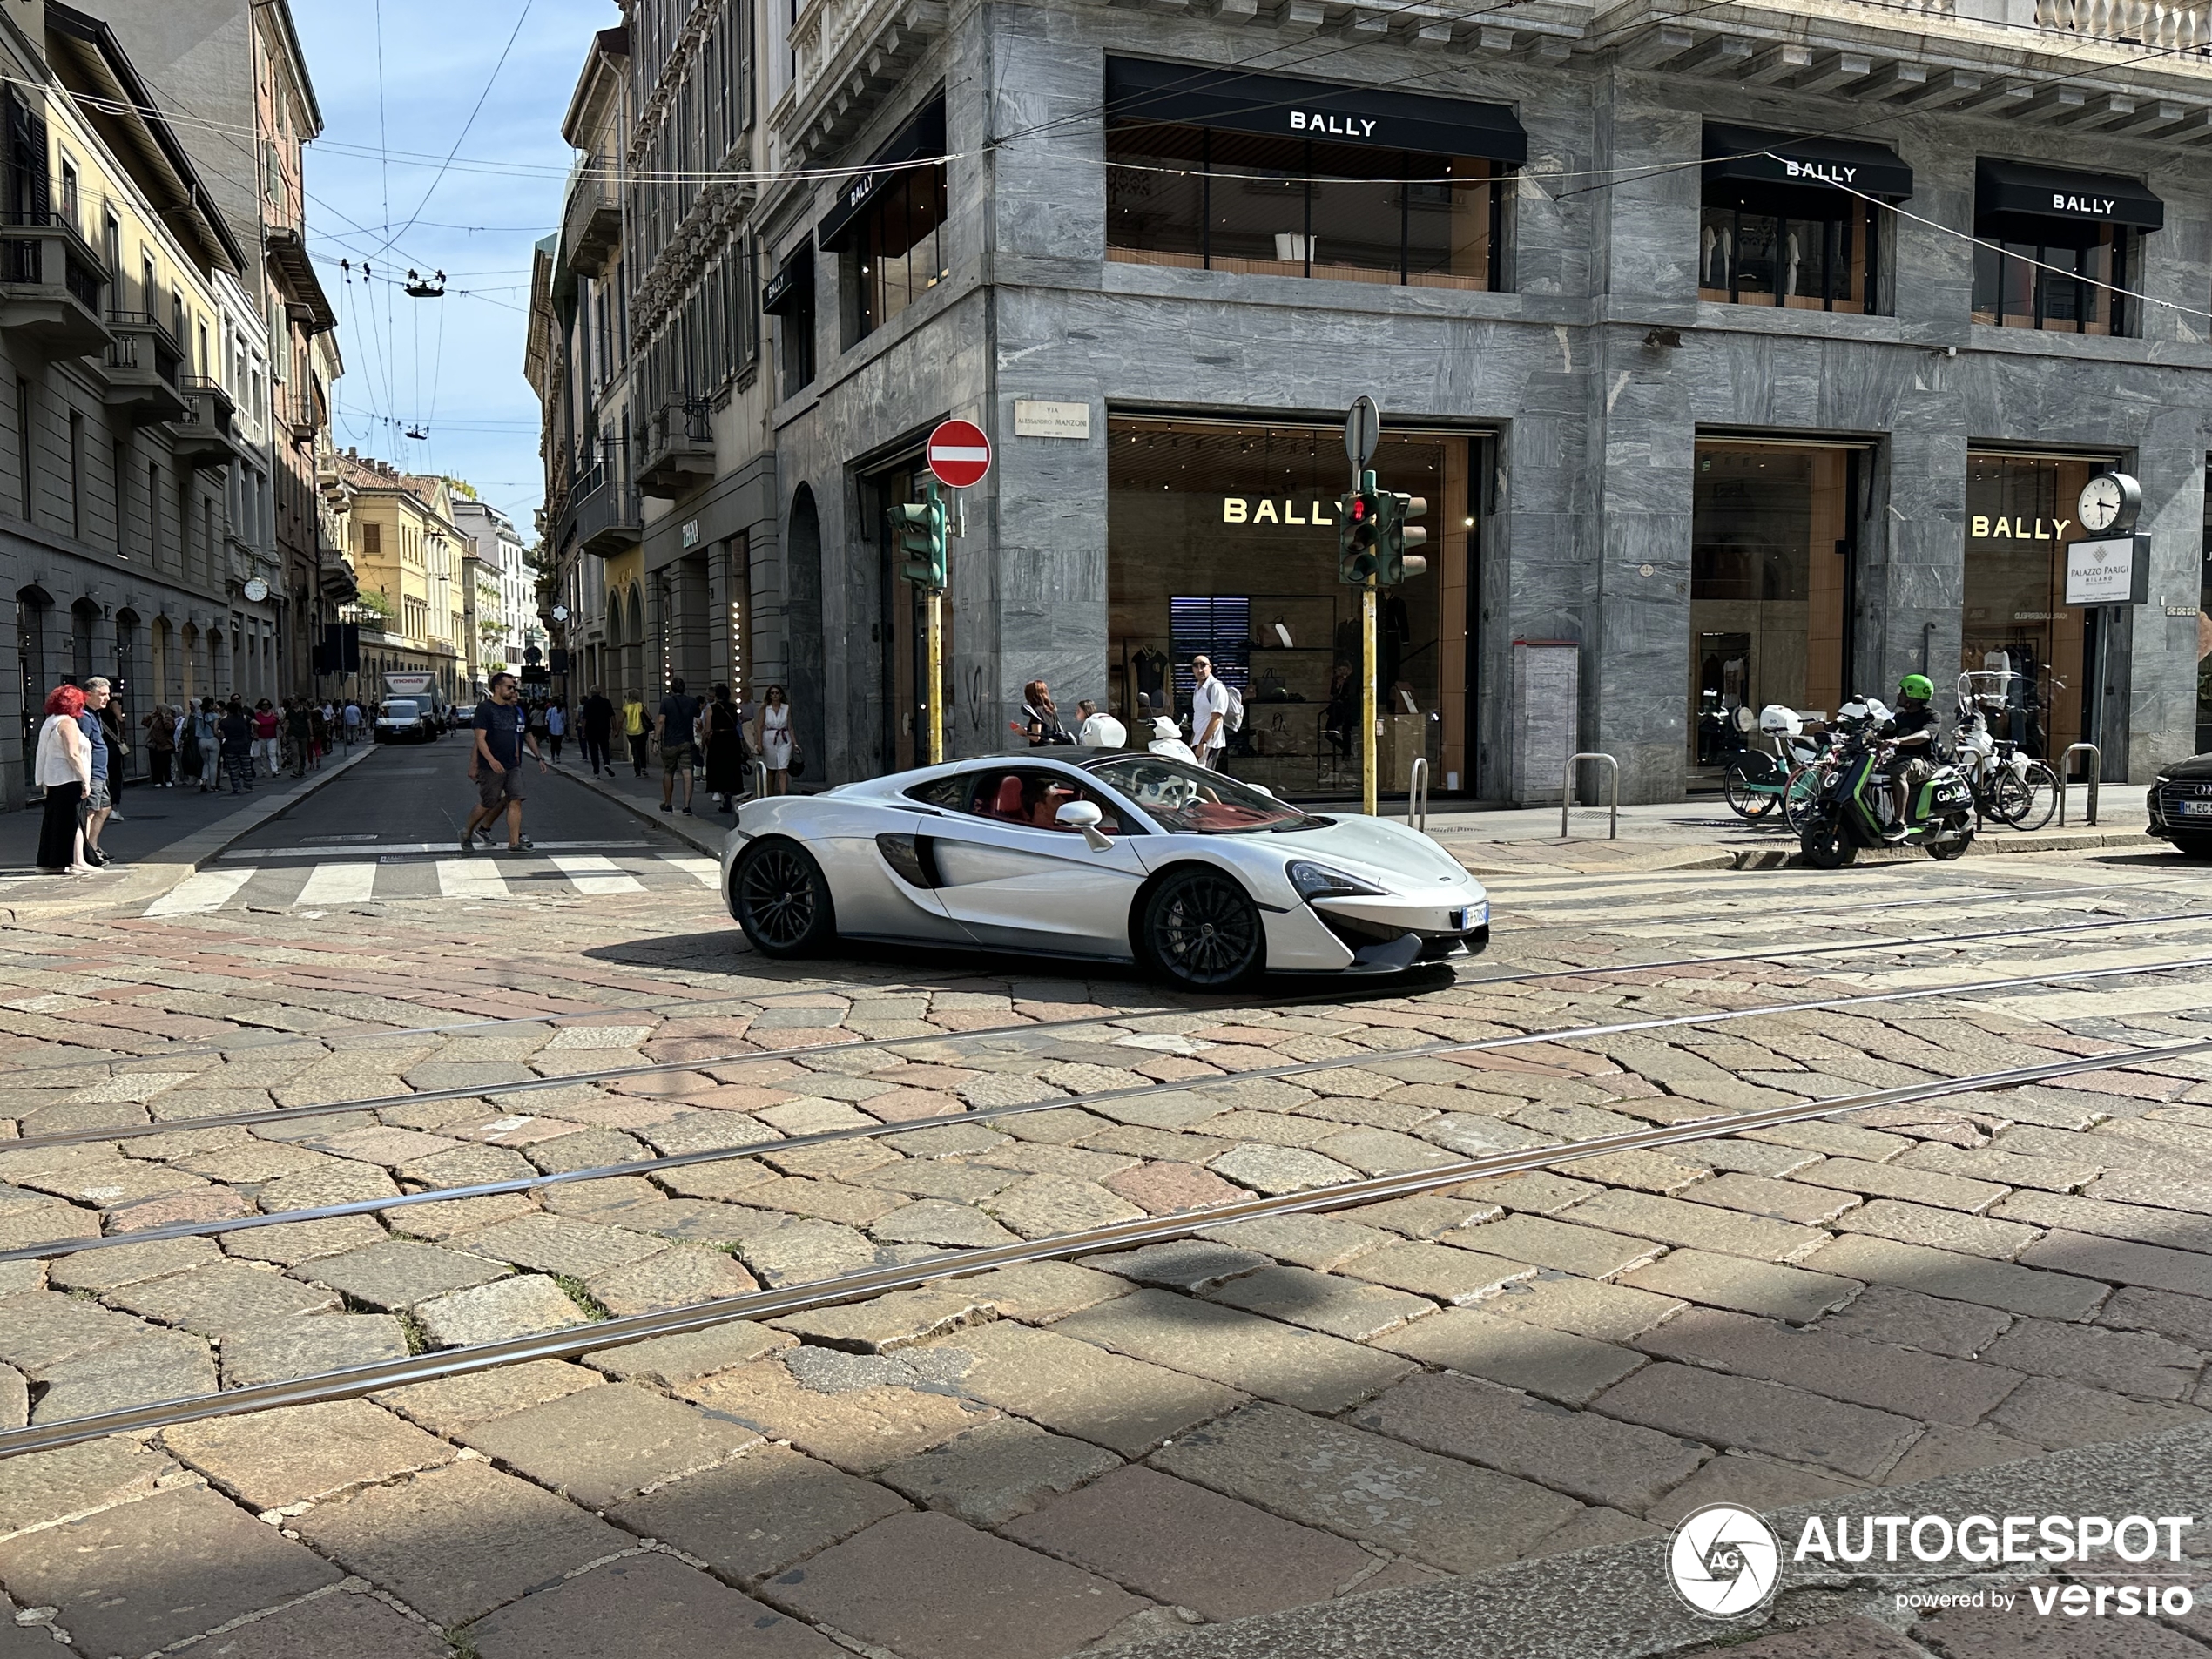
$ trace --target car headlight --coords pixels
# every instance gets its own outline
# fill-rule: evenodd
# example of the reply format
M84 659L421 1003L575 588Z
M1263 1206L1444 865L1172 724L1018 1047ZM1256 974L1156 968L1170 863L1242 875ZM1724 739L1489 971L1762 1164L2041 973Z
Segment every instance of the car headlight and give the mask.
M1286 867L1286 877L1302 899L1310 901L1318 898L1360 895L1386 896L1385 889L1333 868L1305 860L1291 861Z

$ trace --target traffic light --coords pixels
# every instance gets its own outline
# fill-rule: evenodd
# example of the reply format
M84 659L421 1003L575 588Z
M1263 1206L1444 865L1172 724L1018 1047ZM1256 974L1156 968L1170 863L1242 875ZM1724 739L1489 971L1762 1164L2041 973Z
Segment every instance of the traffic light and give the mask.
M1426 545L1427 533L1425 529L1409 524L1408 521L1424 516L1428 507L1425 498L1399 493L1386 493L1381 496L1381 521L1378 527L1379 541L1377 578L1379 585L1394 585L1426 572L1426 557L1409 550Z
M1339 531L1339 582L1350 585L1363 585L1379 571L1379 535L1388 498L1378 491L1374 472L1363 472L1359 489L1339 498L1338 516Z
M933 479L925 502L894 505L888 509L889 523L897 549L906 557L900 574L926 590L942 590L947 585L947 514Z

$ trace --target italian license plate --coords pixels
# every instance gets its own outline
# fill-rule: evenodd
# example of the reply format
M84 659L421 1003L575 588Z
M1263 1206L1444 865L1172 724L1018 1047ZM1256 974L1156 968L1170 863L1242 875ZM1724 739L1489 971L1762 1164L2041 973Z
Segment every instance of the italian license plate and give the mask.
M2180 814L2186 817L2212 817L2212 799L2193 799L2179 802L2178 806Z

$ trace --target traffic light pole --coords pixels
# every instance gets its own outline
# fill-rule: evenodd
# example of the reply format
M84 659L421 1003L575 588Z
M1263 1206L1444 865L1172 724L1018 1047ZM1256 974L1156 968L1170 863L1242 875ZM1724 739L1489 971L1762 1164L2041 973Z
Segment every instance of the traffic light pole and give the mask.
M1376 577L1371 572L1360 590L1363 647L1361 745L1363 813L1371 817L1378 814L1378 646L1377 636L1378 589Z
M928 753L928 764L934 765L944 761L944 725L942 705L942 590L932 587L926 593Z

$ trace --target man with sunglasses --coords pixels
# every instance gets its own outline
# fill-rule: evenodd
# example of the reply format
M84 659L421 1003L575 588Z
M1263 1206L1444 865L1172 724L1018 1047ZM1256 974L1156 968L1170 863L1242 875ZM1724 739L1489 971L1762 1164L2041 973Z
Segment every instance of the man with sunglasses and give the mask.
M474 717L475 741L468 774L478 787L480 806L471 811L459 841L462 853L471 853L479 826L489 829L504 810L508 830L508 851L520 852L535 845L523 833L522 752L526 744L543 773L547 765L519 699L518 682L513 674L502 672L491 679L489 699L478 705Z

